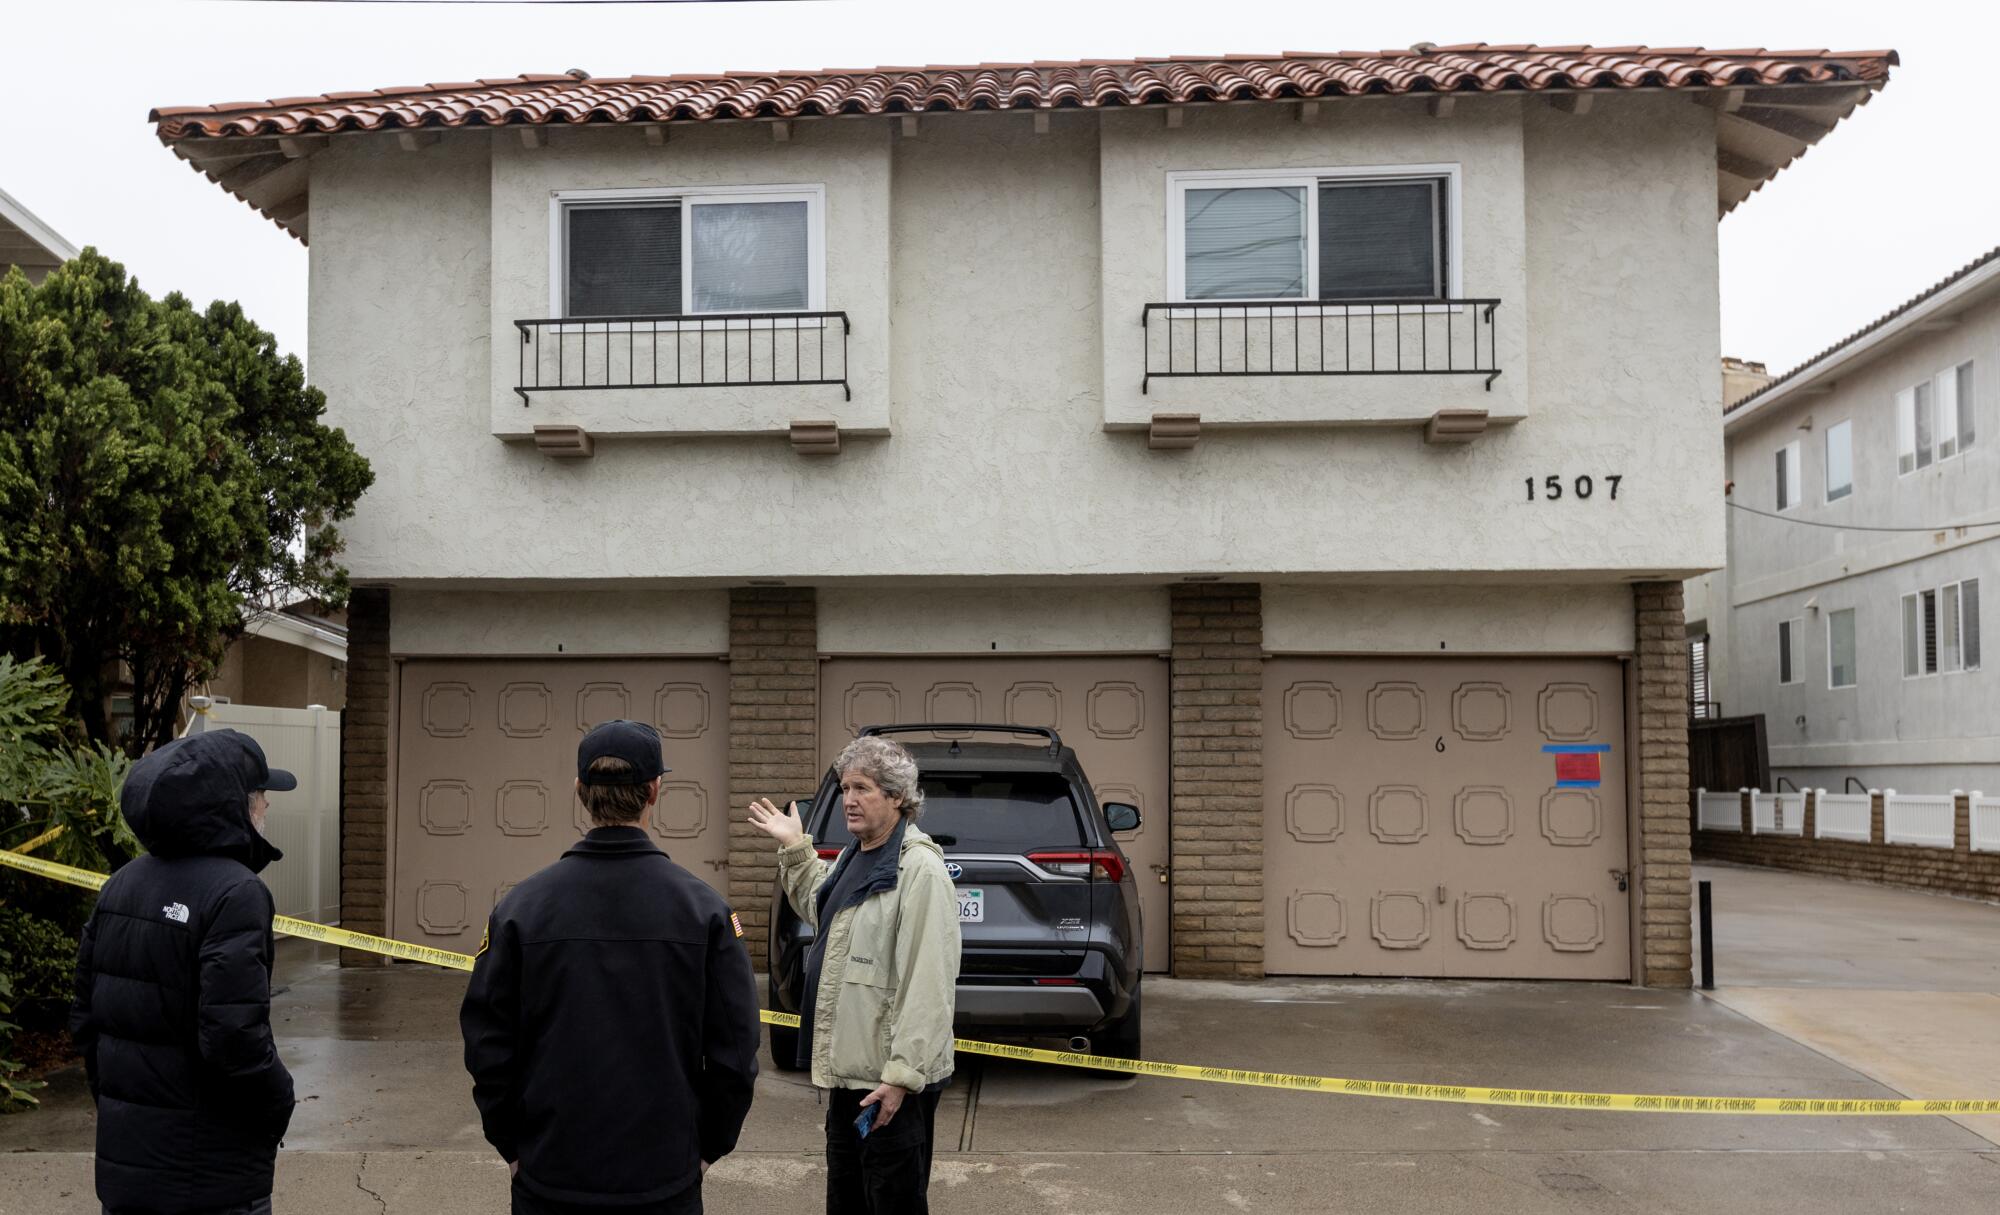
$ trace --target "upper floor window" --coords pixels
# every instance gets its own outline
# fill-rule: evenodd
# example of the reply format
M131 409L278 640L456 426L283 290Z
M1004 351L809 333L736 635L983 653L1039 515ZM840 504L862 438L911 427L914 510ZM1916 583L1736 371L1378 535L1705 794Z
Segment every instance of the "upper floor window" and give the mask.
M1788 510L1800 502L1802 495L1800 491L1800 472L1801 450L1800 443L1796 440L1781 447L1776 453L1775 498L1775 508L1780 511Z
M1947 459L1968 449L1974 442L1972 363L1969 361L1939 375L1936 380L1938 405L1938 459Z
M1849 496L1853 490L1853 457L1851 421L1843 421L1828 428L1825 437L1825 459L1826 501L1830 502Z
M1899 474L1905 474L1959 454L1971 446L1975 438L1974 417L1973 364L1969 361L1898 393L1896 399L1899 448Z
M554 209L554 304L557 315L568 317L655 317L817 310L823 306L823 187L694 188L674 191L583 191L558 194Z
M1391 169L1262 170L1169 173L1169 292L1175 300L1442 300L1455 293L1457 166L1411 166Z

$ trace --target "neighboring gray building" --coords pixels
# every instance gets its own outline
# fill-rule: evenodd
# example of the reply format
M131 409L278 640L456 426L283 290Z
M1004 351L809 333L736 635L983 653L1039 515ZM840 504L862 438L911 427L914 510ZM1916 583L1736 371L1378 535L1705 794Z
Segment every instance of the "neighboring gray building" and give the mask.
M1706 651L1709 687L1694 689L1697 715L1764 715L1773 775L1802 788L1891 788L1912 794L2000 788L2000 673L1982 669L1982 603L2000 590L2000 353L2000 250L1996 248L1929 290L1724 411L1729 504L1727 568L1689 584L1686 618L1698 659Z
M0 190L0 275L12 266L19 266L33 283L40 283L50 271L78 253L73 246L4 190Z

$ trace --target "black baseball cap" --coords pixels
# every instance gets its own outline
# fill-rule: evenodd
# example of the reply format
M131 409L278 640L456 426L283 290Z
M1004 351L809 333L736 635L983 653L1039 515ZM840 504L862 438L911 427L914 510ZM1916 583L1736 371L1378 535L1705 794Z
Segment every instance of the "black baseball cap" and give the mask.
M578 780L584 784L605 785L635 785L646 784L669 770L663 763L659 735L652 725L629 720L617 719L600 724L589 731L580 742L578 753ZM610 778L600 775L593 777L589 770L595 760L608 757L622 760L632 769L631 773Z
M297 777L291 771L270 767L261 745L249 735L234 730L224 729L210 732L218 737L224 753L236 769L245 789L253 792L261 790L281 792L295 790L298 786Z

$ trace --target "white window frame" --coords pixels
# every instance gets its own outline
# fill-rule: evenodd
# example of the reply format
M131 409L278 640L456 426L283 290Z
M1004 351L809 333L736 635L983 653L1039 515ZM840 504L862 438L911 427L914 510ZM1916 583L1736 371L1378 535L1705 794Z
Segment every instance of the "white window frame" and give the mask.
M1855 454L1852 419L1844 419L1827 427L1822 447L1823 481L1823 503L1827 504L1852 498L1855 492ZM1832 492L1834 488L1831 478L1830 443L1833 432L1843 427L1847 427L1848 469L1848 480L1844 491L1836 497Z
M825 312L825 187L823 183L780 185L707 185L552 191L549 212L549 317L566 319L567 245L564 218L568 207L612 202L625 205L678 203L682 204L682 320L639 323L650 331L674 332L704 328L701 318L728 314L693 312L692 208L707 203L803 202L807 204L807 303L800 312ZM777 323L769 321L739 321L726 327L761 328ZM633 328L634 322L603 322L613 333ZM807 327L824 324L824 318L802 322Z
M1187 316L1194 316L1193 308L1235 303L1335 307L1365 315L1370 312L1397 313L1397 306L1357 306L1338 300L1321 300L1318 296L1319 257L1318 188L1322 181L1354 182L1443 179L1445 218L1443 252L1447 262L1442 291L1446 299L1463 297L1463 233L1462 168L1458 163L1298 168L1178 170L1166 172L1167 209L1167 297L1172 303L1190 305ZM1187 300L1185 278L1185 195L1187 190L1233 186L1303 187L1305 195L1305 288L1301 297ZM1422 303L1425 313L1457 313L1461 305ZM1406 315L1419 304L1414 300L1399 309Z
M1826 664L1827 686L1829 690L1842 690L1856 688L1858 684L1859 650L1858 617L1856 607L1830 609L1826 614ZM1833 676L1834 661L1832 644L1834 635L1833 618L1844 614L1850 618L1850 629L1853 634L1854 648L1850 671L1850 682L1846 684L1835 683Z
M1899 390L1894 397L1897 434L1898 477L1910 476L1936 464L1935 388L1932 391L1931 459L1927 462L1920 462L1916 441L1917 429L1916 425L1917 387L1913 385ZM1910 467L1905 469L1902 462L1906 455L1910 460Z
M1934 465L1963 456L1967 447L1961 422L1961 410L1967 407L1960 401L1958 392L1960 371L1972 366L1975 361L1969 359L1958 362L1938 373L1932 380ZM1949 413L1951 454L1947 455L1942 451L1947 440L1943 430L1947 412ZM1977 429L1975 424L1974 439L1976 444ZM1976 372L1973 384L1976 392Z
M1969 667L1965 665L1965 621L1963 588L1966 583L1978 584L1979 578L1973 577L1941 584L1937 589L1938 617L1938 674L1943 675L1977 673L1981 667L1976 664ZM1951 637L1951 662L1947 663L1947 636Z
M1925 650L1923 636L1924 622L1923 595L1932 594L1933 611L1941 613L1940 596L1936 587L1920 587L1901 596L1898 604L1902 643L1899 654L1905 680L1929 678L1939 674L1938 668L1924 669ZM1910 672L1910 615L1908 605L1913 599L1916 603L1917 611L1916 657L1918 670ZM1939 652L1941 652L1941 619L1936 619L1933 626L1940 630Z
M1778 682L1780 686L1795 686L1804 683L1802 666L1804 618L1790 618L1780 621ZM1792 676L1788 680L1783 672L1788 658Z
M1783 488L1786 492L1784 498L1776 500L1776 510L1780 512L1790 511L1801 504L1802 449L1800 440L1794 440L1777 449L1786 469Z

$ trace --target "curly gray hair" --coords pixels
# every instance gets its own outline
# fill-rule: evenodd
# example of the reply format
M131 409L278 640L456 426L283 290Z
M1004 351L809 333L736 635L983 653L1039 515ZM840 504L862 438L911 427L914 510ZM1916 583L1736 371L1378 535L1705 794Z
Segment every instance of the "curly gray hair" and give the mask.
M877 736L866 736L855 739L842 749L835 763L836 770L843 775L851 771L858 771L876 784L887 797L900 799L900 813L905 818L915 820L921 813L925 796L919 784L917 763L908 750L896 742Z

